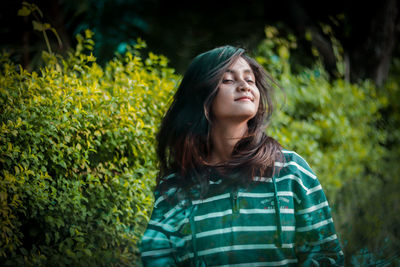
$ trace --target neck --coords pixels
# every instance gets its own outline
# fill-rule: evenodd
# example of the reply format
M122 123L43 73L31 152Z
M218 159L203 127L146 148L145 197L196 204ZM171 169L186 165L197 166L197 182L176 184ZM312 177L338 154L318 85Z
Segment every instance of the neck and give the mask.
M223 163L229 160L231 156L233 149L236 144L247 132L248 128L247 121L237 123L222 123L218 122L214 123L213 127L211 131L211 139L213 146L213 148L210 154L209 161L212 165Z

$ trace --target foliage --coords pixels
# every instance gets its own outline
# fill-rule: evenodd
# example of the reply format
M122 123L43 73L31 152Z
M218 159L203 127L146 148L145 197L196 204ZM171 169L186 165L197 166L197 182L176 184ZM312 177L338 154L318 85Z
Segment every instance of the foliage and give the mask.
M278 91L276 99L279 101L269 129L270 135L276 138L284 147L295 150L307 160L318 175L330 200L334 202L335 194L345 183L355 177L366 175L366 170L376 170L378 163L384 152L380 142L384 140L386 134L375 127L380 117L379 109L388 101L386 97L378 95L376 89L372 83L365 81L359 84L353 84L341 79L330 82L327 74L319 61L311 68L304 68L298 73L292 73L290 63L290 49L296 49L296 41L294 37L290 36L286 38L279 37L276 29L272 27L266 27L266 33L267 39L260 44L256 53L256 58L272 75L284 91Z
M400 221L400 217L394 211L399 205L397 194L400 185L398 177L399 170L398 163L400 155L399 105L397 101L400 91L398 78L391 78L384 88L377 88L368 80L352 83L343 79L346 66L340 56L341 47L335 47L340 78L330 81L320 62L316 62L313 67L304 67L296 66L296 74L292 70L290 51L297 48L294 36L281 37L275 27L266 27L266 38L260 45L255 54L256 58L272 75L284 90L277 92L278 107L269 128L269 134L276 138L284 147L295 150L307 160L318 176L333 208L335 224L344 246L347 264L358 266L365 266L369 264L387 264L399 258L400 239L396 227ZM400 65L397 61L397 69L400 70ZM398 74L391 77L399 77Z
M151 189L156 174L155 153L155 130L179 79L167 65L167 58L150 53L146 57L139 52L146 44L139 40L137 45L128 49L124 55L118 55L103 68L99 66L91 53L93 46L92 33L86 30L85 37L78 35L78 47L65 58L43 51L43 57L47 64L37 72L30 73L9 61L6 53L1 56L0 93L1 114L0 119L1 130L0 135L0 200L1 204L0 229L1 238L0 249L0 265L37 266L43 265L56 266L74 265L117 266L132 265L137 259L136 244L148 219L152 198Z
M400 265L400 235L398 229L400 222L400 215L397 211L400 206L400 200L398 194L400 187L400 180L398 175L400 171L399 161L400 157L400 108L398 100L400 96L400 60L394 59L391 69L391 73L387 82L380 90L380 94L385 95L389 102L380 111L382 115L377 127L386 131L386 138L382 144L385 150L385 154L379 161L379 168L375 175L357 177L351 181L339 192L340 196L337 212L342 233L346 240L346 253L351 256L351 265L358 266L396 266Z

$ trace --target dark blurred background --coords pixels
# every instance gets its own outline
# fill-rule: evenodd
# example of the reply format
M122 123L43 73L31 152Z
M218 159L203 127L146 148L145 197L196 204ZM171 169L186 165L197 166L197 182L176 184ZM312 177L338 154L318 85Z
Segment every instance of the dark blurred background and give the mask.
M325 67L330 74L334 75L336 66L331 41L321 25L330 25L335 37L343 47L346 62L349 67L348 78L355 82L359 79L371 78L380 86L386 78L390 67L391 58L399 56L399 4L397 0L356 1L335 0L321 1L311 0L307 1L285 0L274 1L252 0L241 0L219 1L213 0L194 1L172 0L168 1L152 0L39 0L29 2L37 4L44 14L43 22L49 22L57 31L63 43L62 48L58 47L56 38L49 32L49 38L57 52L63 53L75 45L75 35L88 28L95 32L95 55L100 63L106 62L117 52L124 52L126 45L134 43L139 37L147 42L149 50L167 56L170 60L170 64L181 74L195 55L216 46L228 44L243 46L251 50L265 37L264 30L266 25L276 26L282 33L291 34L297 37L299 48L294 56L301 64L306 65L312 62L311 44L318 50L323 59ZM16 15L23 1L9 0L2 0L0 17L1 29L1 48L6 48L13 53L15 59L29 69L38 64L41 49L46 47L40 32L33 31L31 19ZM311 33L311 42L305 40L305 32Z

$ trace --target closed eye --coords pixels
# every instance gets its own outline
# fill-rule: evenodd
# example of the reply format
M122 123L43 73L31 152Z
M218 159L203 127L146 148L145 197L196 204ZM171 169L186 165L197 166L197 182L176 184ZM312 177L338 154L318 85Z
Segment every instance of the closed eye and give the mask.
M226 83L230 83L235 82L233 80L229 79L225 79L221 82Z

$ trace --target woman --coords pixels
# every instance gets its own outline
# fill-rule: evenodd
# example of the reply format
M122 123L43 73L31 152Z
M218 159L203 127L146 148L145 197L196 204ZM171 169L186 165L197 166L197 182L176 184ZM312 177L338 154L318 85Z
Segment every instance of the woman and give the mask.
M265 134L265 124L272 113L271 86L272 81L261 66L241 49L229 46L219 47L199 55L191 63L175 95L174 100L163 120L158 137L158 155L161 165L155 195L154 209L141 243L141 255L144 266L292 266L343 266L343 253L336 235L327 200L315 175L303 158L294 152L281 148L278 142Z

